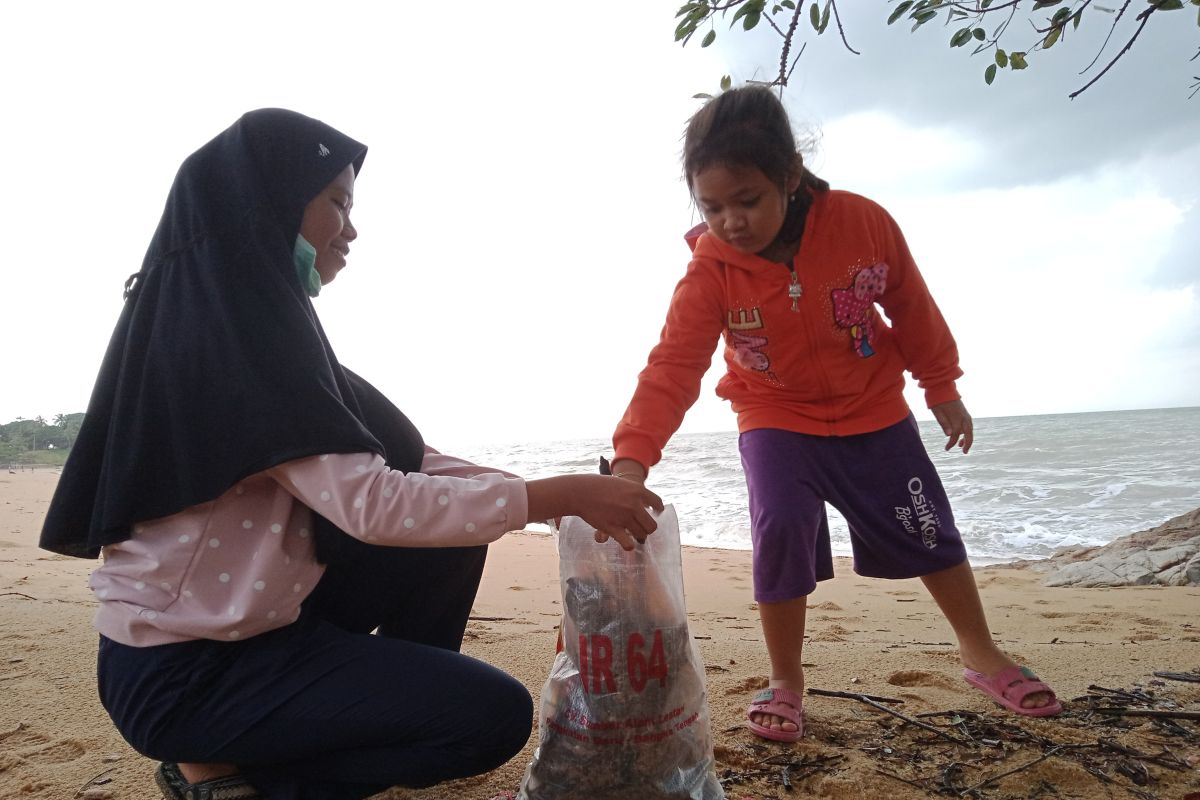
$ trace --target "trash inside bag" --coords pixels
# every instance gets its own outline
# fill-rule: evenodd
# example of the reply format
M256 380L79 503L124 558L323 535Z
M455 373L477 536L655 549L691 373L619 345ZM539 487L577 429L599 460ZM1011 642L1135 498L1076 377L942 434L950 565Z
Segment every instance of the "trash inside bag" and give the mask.
M724 794L715 773L703 663L687 626L677 517L670 504L657 519L658 529L633 551L623 551L613 539L602 545L593 541L594 529L579 518L566 517L557 533L564 614L558 651L541 695L538 745L527 771L517 800L722 800Z

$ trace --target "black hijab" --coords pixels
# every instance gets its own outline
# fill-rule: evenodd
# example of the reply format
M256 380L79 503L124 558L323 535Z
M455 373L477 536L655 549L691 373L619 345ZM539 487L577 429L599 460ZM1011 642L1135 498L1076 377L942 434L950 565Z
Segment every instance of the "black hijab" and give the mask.
M376 452L402 471L419 469L423 447L418 431L377 390L340 366L296 273L292 254L306 204L349 165L360 171L367 148L321 122L288 110L266 109L250 112L186 159L176 177L142 267L126 284L126 302L103 360L80 433L67 460L45 520L39 546L62 554L96 558L102 546L129 539L135 522L166 516L215 498L243 478L289 460L322 453ZM315 527L319 557L325 560L344 536L320 517Z

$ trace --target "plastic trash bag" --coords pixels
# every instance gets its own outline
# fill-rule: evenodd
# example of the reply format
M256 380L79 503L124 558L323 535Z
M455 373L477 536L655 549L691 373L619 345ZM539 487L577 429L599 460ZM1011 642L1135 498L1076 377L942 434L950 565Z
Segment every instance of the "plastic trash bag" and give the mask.
M725 796L715 773L704 667L687 625L677 517L670 504L657 519L658 529L633 551L623 551L613 539L600 546L593 539L594 529L579 518L565 517L557 534L564 613L558 650L540 699L539 742L518 794L518 800L721 800Z

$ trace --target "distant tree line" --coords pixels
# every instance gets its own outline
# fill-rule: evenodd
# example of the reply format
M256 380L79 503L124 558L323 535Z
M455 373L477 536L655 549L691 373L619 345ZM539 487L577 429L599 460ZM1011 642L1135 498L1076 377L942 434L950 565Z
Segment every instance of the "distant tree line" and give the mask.
M0 462L6 462L45 461L49 451L57 451L63 458L74 443L85 415L81 413L57 414L51 422L40 416L30 419L19 418L7 424L0 425Z

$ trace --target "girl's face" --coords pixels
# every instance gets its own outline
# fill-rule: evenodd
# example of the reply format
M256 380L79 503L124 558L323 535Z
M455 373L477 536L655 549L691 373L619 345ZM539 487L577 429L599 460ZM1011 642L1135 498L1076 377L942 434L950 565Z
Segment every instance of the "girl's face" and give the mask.
M761 171L754 167L714 164L692 175L693 196L709 227L715 236L742 252L758 254L770 246L775 240L783 226L787 210L788 194L798 187L781 185L773 182Z
M352 164L347 167L307 204L299 232L316 250L315 268L320 276L322 285L328 284L346 264L350 243L358 237L349 217L352 206L355 177Z

